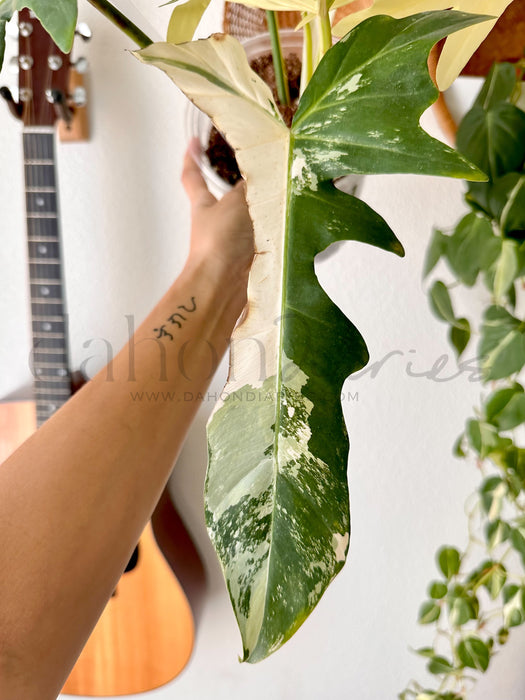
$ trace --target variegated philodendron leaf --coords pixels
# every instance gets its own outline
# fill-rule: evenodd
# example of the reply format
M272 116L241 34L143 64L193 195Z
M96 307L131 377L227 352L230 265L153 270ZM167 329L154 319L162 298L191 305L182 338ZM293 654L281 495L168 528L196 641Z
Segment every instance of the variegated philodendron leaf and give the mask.
M314 270L314 256L338 240L359 240L402 255L403 249L385 222L364 203L335 189L331 179L351 173L414 172L482 179L482 174L452 150L427 136L419 126L420 116L437 95L425 68L430 47L446 33L469 25L472 17L445 12L398 20L382 17L369 20L331 49L323 59L301 99L291 130L283 125L267 87L249 69L241 47L233 38L220 36L180 46L154 45L137 53L141 60L161 67L198 106L208 113L236 150L239 166L247 181L247 195L254 226L257 255L250 274L248 314L233 336L230 374L223 402L217 406L208 424L209 464L206 486L206 515L210 534L221 561L242 636L245 660L258 661L277 649L302 624L345 561L349 539L347 469L348 443L339 397L344 379L367 362L367 349L358 331L321 289Z
M77 0L40 0L0 0L0 69L2 64L5 47L5 22L11 19L14 13L24 8L28 8L32 10L40 21L45 29L52 37L61 50L67 53L71 50L77 18Z

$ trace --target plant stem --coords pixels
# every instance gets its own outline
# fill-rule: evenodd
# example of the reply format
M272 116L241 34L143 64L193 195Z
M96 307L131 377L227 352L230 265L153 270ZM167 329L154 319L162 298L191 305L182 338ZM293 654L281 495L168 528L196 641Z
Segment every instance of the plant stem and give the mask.
M303 51L302 60L301 77L300 94L302 94L306 88L313 74L313 47L311 23L306 23L303 29Z
M321 49L320 53L321 57L332 47L332 35L330 18L326 0L321 0L319 9L320 29Z
M290 105L290 98L287 74L280 43L275 11L267 10L266 15L272 50L272 54L275 73L277 90L279 99L282 105Z
M145 48L154 42L144 33L122 13L110 3L106 0L89 0L87 1L103 14L107 18L123 31L127 36L137 43L140 48Z

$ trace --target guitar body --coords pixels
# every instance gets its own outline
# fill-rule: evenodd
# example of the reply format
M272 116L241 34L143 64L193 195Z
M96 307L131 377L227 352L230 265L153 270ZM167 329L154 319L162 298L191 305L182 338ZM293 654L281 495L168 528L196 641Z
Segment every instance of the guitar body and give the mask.
M134 568L123 575L66 683L62 692L75 695L114 696L144 692L165 684L177 676L187 664L192 651L194 639L194 625L192 612L185 594L156 545L150 523L146 528L138 544L138 561Z
M31 365L35 379L33 389L35 401L0 404L0 464L60 407L83 382L69 371L66 312L62 281L58 203L58 184L55 172L54 130L59 118L64 129L74 135L74 105L69 105L70 57L59 50L27 8L19 12L19 42L20 62L19 85L20 103L15 103L10 92L3 88L2 96L8 100L11 111L24 122L23 144L32 337ZM64 693L93 696L114 696L140 693L159 687L176 677L188 662L194 644L194 612L205 588L205 575L202 561L165 488L150 524L145 529L129 563L63 689Z
M62 691L66 694L96 696L114 696L141 693L161 686L172 680L184 669L191 655L194 641L194 617L186 594L174 575L174 571L159 549L150 523L143 532L133 557L89 639ZM156 530L163 532L161 536L178 548L183 547L187 558L176 557L176 563L168 556L180 578L195 593L204 580L203 568L193 544L166 491L153 517ZM0 464L36 430L36 407L33 401L0 404ZM188 569L193 580L184 579L184 569Z

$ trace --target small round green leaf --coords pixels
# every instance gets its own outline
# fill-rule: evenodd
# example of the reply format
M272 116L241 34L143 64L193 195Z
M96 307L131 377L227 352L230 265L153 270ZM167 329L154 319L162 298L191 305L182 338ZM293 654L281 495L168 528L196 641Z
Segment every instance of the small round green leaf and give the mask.
M432 601L428 601L423 603L419 611L418 620L419 624L430 624L438 620L441 613L441 609L439 605Z
M497 519L488 523L485 530L485 536L489 549L493 549L508 539L510 535L510 528L508 524L500 519Z
M461 558L457 549L448 547L442 547L437 554L437 559L439 567L445 577L449 580L459 572Z
M430 673L435 675L448 674L452 673L455 670L452 664L445 657L437 656L432 658L427 665L427 668Z
M442 599L447 593L448 589L447 585L443 582L435 581L430 584L429 589L429 594L432 599Z
M487 670L490 659L490 648L480 638L474 635L470 635L461 641L457 647L457 653L462 663L466 666L483 672Z
M449 339L456 352L458 358L462 355L469 342L471 334L470 325L468 319L464 318L458 318L455 325L451 325L449 333Z
M454 325L456 321L449 293L447 288L444 283L440 281L436 281L431 288L430 293L430 306L436 316L442 320Z

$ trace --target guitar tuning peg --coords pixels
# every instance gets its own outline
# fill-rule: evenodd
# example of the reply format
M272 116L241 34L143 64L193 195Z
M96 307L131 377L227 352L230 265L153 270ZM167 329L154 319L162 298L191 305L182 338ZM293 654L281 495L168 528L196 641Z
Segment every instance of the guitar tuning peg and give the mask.
M71 103L76 107L85 107L87 104L87 92L85 88L81 86L77 86L73 91L70 97Z
M0 96L6 101L11 112L16 118L21 118L23 109L22 105L14 100L13 96L9 88L5 87L0 87Z
M85 42L89 41L92 37L92 32L89 26L86 23L82 22L77 25L77 27L74 34L80 36Z
M87 72L89 66L88 61L85 57L79 57L72 65L77 72L81 74L83 74Z

